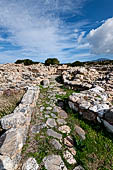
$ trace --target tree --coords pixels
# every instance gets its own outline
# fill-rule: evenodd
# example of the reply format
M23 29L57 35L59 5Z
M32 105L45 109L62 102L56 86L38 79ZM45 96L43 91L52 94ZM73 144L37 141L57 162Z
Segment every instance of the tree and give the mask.
M22 60L18 60L14 63L17 64L22 64L22 63L27 66L27 65L38 64L40 62L35 62L29 59L26 59Z
M47 58L49 59L45 60L45 65L47 66L52 65L56 65L60 64L59 60L56 58Z
M71 64L72 67L79 66L83 66L84 64L85 63L78 61L76 61Z

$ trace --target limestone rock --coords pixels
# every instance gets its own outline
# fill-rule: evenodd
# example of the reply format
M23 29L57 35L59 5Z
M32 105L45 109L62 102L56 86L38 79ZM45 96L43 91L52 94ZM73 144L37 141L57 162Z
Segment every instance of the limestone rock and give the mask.
M69 134L71 130L69 126L65 125L62 126L57 129L60 131L60 132Z
M64 119L68 118L68 117L67 113L63 110L60 110L58 116L59 114L59 117Z
M14 167L13 162L8 156L4 156L0 155L0 170L14 170Z
M51 129L48 129L47 132L48 136L51 136L60 140L62 139L62 135L58 133Z
M22 169L23 170L38 170L39 166L34 158L30 158L23 164Z
M76 161L71 153L67 150L66 150L63 155L64 155L64 157L69 164L76 164Z
M61 169L66 170L67 170L67 169L63 161L59 155L52 155L45 157L43 160L45 167L47 170L63 170Z
M57 126L55 119L49 118L48 118L46 122L47 125L52 128L53 127Z
M62 146L59 142L58 140L54 139L53 139L49 142L56 148L54 149L61 150Z
M85 131L80 127L76 125L75 124L75 129L77 134L84 140L85 140Z
M57 121L57 123L60 125L64 125L68 123L63 119L58 118Z

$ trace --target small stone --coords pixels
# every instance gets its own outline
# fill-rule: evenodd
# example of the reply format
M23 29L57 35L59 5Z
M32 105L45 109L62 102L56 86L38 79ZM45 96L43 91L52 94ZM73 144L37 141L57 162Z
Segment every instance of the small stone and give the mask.
M68 123L63 119L58 118L57 121L57 123L60 125L64 125Z
M83 167L79 165L79 166L76 167L72 170L84 170L84 168Z
M69 164L76 164L76 161L71 153L67 150L66 150L63 155L64 155L64 157Z
M57 118L57 116L53 113L51 113L51 115L53 118Z
M74 143L71 137L70 136L66 136L68 137L64 138L64 144L69 147L73 147Z
M46 107L40 107L40 112L42 112L45 108Z
M59 111L59 107L56 106L53 108L53 112L58 113Z
M52 107L46 107L46 110L50 110L48 111L52 110Z
M78 135L84 140L85 140L85 131L80 127L76 125L75 126L75 130Z
M60 140L62 139L62 135L58 133L51 129L48 129L47 132L48 136L51 136Z
M56 148L54 149L61 150L62 146L59 142L58 140L54 139L53 139L49 142Z
M59 115L59 117L64 119L68 118L68 116L67 114L64 110L60 110Z
M71 130L69 126L65 125L62 126L58 128L60 129L58 129L60 132L69 134Z
M51 155L46 157L43 159L43 160L45 167L47 170L67 170L67 169L63 161L59 155Z
M46 122L46 124L52 128L53 127L57 126L55 119L49 118L48 119Z
M38 170L39 166L34 158L30 158L23 164L22 169L23 170Z
M39 133L41 129L45 128L46 126L47 125L43 123L39 125L34 125L31 129L32 133Z
M45 115L45 118L50 118L50 116L49 115Z
M76 154L76 152L74 148L68 148L68 149L72 154L73 155L75 156Z

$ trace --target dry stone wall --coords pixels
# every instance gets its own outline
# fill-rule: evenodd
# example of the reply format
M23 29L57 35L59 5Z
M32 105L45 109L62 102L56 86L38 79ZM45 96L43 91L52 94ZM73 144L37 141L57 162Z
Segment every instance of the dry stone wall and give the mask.
M103 124L107 129L109 132L113 133L113 107L112 103L108 100L108 96L104 89L98 86L96 86L96 87L89 90L86 90L79 93L73 93L69 98L69 104L70 108L76 111L77 112L85 118L86 119L95 122L103 123Z
M23 97L23 98L21 102L17 108L16 108L12 114L5 116L0 120L2 128L6 131L0 138L0 169L3 170L13 170L17 169L19 163L21 159L21 154L22 148L25 143L29 127L31 119L32 114L34 111L39 94L39 88L37 87L28 87L27 91Z

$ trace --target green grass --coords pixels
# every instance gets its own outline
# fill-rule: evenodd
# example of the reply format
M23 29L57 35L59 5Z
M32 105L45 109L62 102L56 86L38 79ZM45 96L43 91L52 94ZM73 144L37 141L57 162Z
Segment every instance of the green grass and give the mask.
M69 94L71 94L67 88L67 94L63 96L59 96L59 98L63 100L65 104L65 110L68 114L69 118L68 116L67 122L71 129L71 135L73 138L75 142L75 148L77 152L75 159L76 159L78 164L82 165L85 169L86 170L113 170L113 135L109 134L103 126L99 124L95 124L91 122L85 120L78 114L80 113L76 113L69 108L67 101ZM75 124L80 125L80 127L84 129L86 133L86 138L84 141L79 138L75 132Z
M77 153L75 157L74 157L76 160L78 164L83 166L85 170L113 170L113 136L108 133L104 128L102 125L93 123L83 119L79 114L74 112L69 108L68 103L68 97L74 92L78 92L79 94L79 91L74 91L70 89L66 89L63 85L61 89L67 93L64 95L56 95L56 99L61 99L64 103L64 109L68 114L67 125L71 128L71 132L70 135L72 136L74 143L74 147ZM46 129L42 129L40 133L35 135L34 138L36 145L36 149L31 151L32 152L28 152L27 151L31 145L29 146L29 143L31 139L28 138L26 144L23 149L23 152L26 152L26 156L29 157L33 156L37 161L40 164L45 156L53 154L60 155L62 158L68 170L70 170L74 169L74 165L69 165L63 157L63 153L64 151L67 147L66 146L62 144L62 149L61 151L57 150L50 144L50 139L51 141L52 137L49 137L46 132L48 130L45 128ZM81 140L79 136L76 133L75 128L75 124L79 125L82 129L83 128L86 133L86 138L85 140ZM41 87L41 93L46 96L46 97L42 99L42 103L45 107L49 106L46 102L48 98L47 95L48 88L44 89L46 88ZM41 168L41 170L45 170L45 168L42 163ZM52 128L57 132L58 132L58 128ZM64 133L62 137L66 137Z

